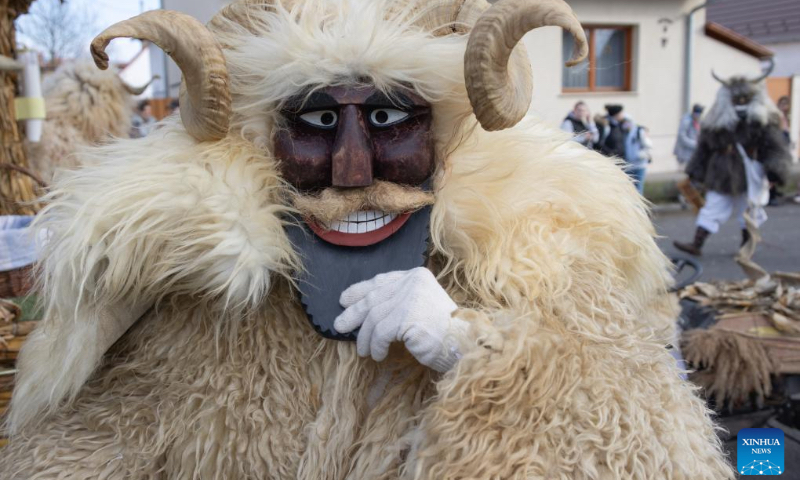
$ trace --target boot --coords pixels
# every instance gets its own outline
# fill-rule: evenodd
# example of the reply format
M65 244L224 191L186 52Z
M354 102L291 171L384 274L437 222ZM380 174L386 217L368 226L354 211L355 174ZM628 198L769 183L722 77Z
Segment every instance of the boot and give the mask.
M746 229L742 229L742 238L740 246L740 248L744 246L750 239L750 235L748 230Z
M693 243L687 243L675 241L673 243L677 249L695 256L700 256L702 253L702 248L706 240L710 234L710 232L701 227L697 227Z

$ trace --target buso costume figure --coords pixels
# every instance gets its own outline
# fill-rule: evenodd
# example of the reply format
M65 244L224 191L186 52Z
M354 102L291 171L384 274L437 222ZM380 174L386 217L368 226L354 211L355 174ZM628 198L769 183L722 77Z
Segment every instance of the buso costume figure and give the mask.
M682 379L668 350L677 304L668 295L668 263L655 244L645 205L623 172L599 155L569 141L568 135L524 117L531 99L530 64L519 40L530 29L557 24L575 35L579 59L587 50L582 27L564 1L466 1L310 0L281 3L242 0L222 10L206 27L177 12L154 11L113 26L92 42L95 59L105 67L104 47L116 36L150 39L172 55L184 73L180 117L143 139L121 141L85 152L92 166L61 176L42 222L51 232L41 273L48 302L47 320L32 334L22 352L9 425L14 436L0 459L1 478L210 478L357 479L423 478L586 479L628 478L731 479L704 403Z
M763 82L772 69L756 79L733 77L725 82L714 73L714 78L722 84L715 103L702 121L698 145L686 169L689 179L706 188L706 202L697 217L695 239L689 243L674 241L675 247L693 255L699 255L708 236L717 232L721 224L735 214L742 229L742 246L749 238L744 216L750 202L756 208L762 207L760 198L761 183L765 176L771 182L781 185L785 182L791 155L781 129L779 112L767 95ZM758 226L766 220L766 215L751 215ZM748 177L748 168L754 169Z

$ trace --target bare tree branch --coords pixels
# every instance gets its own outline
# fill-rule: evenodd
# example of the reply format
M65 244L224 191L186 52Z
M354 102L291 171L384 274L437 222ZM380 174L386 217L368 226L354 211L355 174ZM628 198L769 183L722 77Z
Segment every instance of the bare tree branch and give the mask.
M15 23L19 32L31 40L44 51L47 60L54 66L58 65L62 60L75 58L79 57L96 29L97 18L95 12L90 9L85 1L79 0L62 1L58 0L38 0L32 4L28 14L20 16Z

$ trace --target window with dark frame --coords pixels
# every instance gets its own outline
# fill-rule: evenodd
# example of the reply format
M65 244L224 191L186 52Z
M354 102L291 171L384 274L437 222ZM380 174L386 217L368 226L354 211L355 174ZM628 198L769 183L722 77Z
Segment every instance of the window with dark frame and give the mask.
M615 92L632 90L632 54L633 28L629 26L609 26L591 25L584 26L589 44L589 54L586 60L580 64L570 68L563 67L562 80L562 88L564 93L597 92ZM563 41L563 58L565 62L572 56L574 41L570 34L564 32Z

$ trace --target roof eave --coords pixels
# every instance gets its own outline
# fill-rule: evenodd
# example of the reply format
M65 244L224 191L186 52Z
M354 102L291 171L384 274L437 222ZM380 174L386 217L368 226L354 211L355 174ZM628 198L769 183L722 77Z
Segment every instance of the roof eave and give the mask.
M705 34L709 37L728 45L750 55L760 59L766 59L774 57L775 53L768 48L720 24L713 22L707 22L705 26Z

